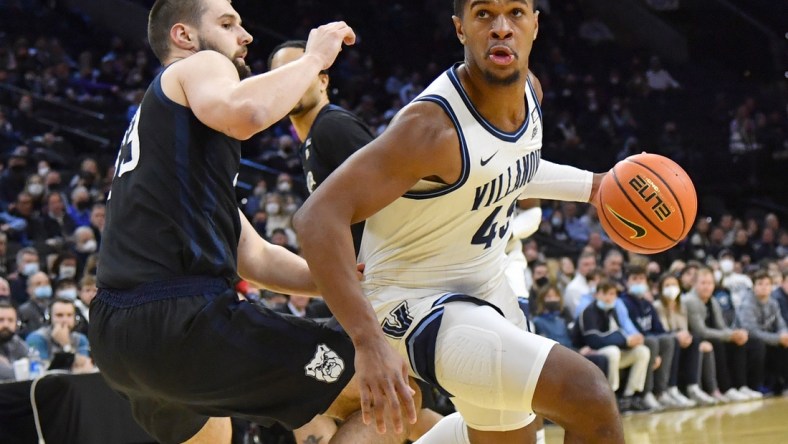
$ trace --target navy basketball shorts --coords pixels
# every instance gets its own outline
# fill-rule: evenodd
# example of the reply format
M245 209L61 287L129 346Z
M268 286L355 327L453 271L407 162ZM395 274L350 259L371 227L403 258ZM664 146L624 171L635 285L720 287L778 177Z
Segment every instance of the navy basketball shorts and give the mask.
M309 320L276 313L264 307L240 300L222 279L192 277L142 285L129 291L100 289L90 308L90 342L95 362L110 386L129 399L135 419L145 430L162 443L181 443L197 433L210 417L235 417L266 425L277 422L290 429L300 427L328 408L354 374L354 348L346 334Z

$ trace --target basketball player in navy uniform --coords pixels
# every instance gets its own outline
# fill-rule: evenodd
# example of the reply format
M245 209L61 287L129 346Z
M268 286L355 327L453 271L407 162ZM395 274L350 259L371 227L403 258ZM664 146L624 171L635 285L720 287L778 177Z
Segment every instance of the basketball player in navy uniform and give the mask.
M241 19L228 0L157 0L151 10L148 29L150 45L165 68L152 82L123 139L109 196L98 272L99 292L91 306L90 340L94 357L108 383L130 400L135 419L160 443L230 443L230 415L264 424L276 421L294 429L330 407L343 390L359 390L368 424L373 416L382 432L387 418L397 432L402 430L402 410L412 424L416 414L404 362L386 342L374 317L337 317L351 337L311 322L281 315L239 299L231 286L238 275L254 284L280 292L314 295L318 293L305 262L285 249L264 242L238 210L234 190L240 159L240 140L246 139L284 117L295 105L318 72L331 66L342 45L354 43L354 32L341 21L312 30L303 59L265 75L251 77L243 59L252 37L242 28Z
M355 114L339 106L331 104L327 92L330 80L328 71L324 70L317 75L304 95L288 116L302 142L299 153L308 189L310 194L335 170L360 148L366 145L374 139L373 131ZM268 69L275 69L304 57L307 42L302 40L291 40L283 43L274 48L268 57ZM419 410L417 423L409 429L408 439L415 441L434 425L442 416L427 407L433 405L432 397L428 395L422 397L422 409ZM333 421L323 418L316 418L309 426L295 431L298 443L304 441L301 437L329 438L333 429ZM364 222L351 226L356 255L360 246ZM423 395L429 387L422 383L421 387Z
M316 79L289 115L291 121L302 143L299 152L308 190L310 194L337 168L356 151L374 139L374 133L359 117L339 106L330 103L328 95L329 79L328 70L320 71ZM268 69L275 69L302 57L306 46L306 41L294 40L279 44L271 53L268 60ZM354 244L357 254L363 230L363 222L352 226Z
M293 219L304 253L321 293L330 300L345 296L334 312L374 313L391 345L409 362L410 373L442 388L450 396L459 413L445 418L417 442L422 443L487 443L532 442L534 412L564 427L566 442L622 443L623 431L614 396L603 374L581 355L525 330L525 318L504 275L506 244L512 232L510 221L517 199L535 198L595 202L602 175L542 160L541 86L528 69L528 58L538 30L538 15L531 0L455 0L453 20L458 38L465 48L465 60L440 75L416 100L402 110L383 134L351 157L312 194ZM355 262L350 225L366 219L358 262L366 263L364 282L355 278ZM319 223L321 231L310 229Z

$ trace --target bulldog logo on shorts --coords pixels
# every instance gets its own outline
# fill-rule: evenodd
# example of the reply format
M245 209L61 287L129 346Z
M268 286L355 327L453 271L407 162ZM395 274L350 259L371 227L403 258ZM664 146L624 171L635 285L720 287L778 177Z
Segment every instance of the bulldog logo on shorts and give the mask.
M340 356L334 351L324 344L319 344L312 360L305 367L305 371L306 375L314 378L319 381L330 383L336 382L344 370L345 363Z

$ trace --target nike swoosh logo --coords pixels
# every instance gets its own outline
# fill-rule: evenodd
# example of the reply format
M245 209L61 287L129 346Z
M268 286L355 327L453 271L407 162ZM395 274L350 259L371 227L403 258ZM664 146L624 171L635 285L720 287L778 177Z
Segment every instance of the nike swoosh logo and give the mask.
M617 213L607 204L606 207L610 213L611 213L619 220L634 231L633 236L630 236L630 239L638 239L643 237L647 234L647 230L631 221L625 218Z
M496 151L493 155L486 159L481 159L481 166L484 166L488 164L498 153L498 151Z

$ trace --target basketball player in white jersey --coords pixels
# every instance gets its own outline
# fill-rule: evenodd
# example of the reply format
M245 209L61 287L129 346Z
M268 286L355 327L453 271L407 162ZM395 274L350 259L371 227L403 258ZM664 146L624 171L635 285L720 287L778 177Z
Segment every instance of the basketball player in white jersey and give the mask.
M533 442L534 434L528 427L536 412L564 427L566 442L623 443L623 430L613 394L604 376L588 360L550 340L525 331L525 318L504 275L506 242L511 234L510 220L517 198L542 198L575 201L593 201L602 176L540 160L542 130L539 83L528 71L528 57L539 26L532 0L455 0L454 22L458 38L465 47L465 61L450 68L396 117L385 133L348 159L307 201L294 219L306 259L321 292L332 302L331 309L346 328L376 316L387 340L409 363L411 373L438 386L450 395L460 415L450 415L418 441L428 443L486 443ZM367 219L359 257L366 265L364 283L357 282L350 224ZM379 371L371 366L356 370L374 375ZM361 399L364 412L372 400Z

